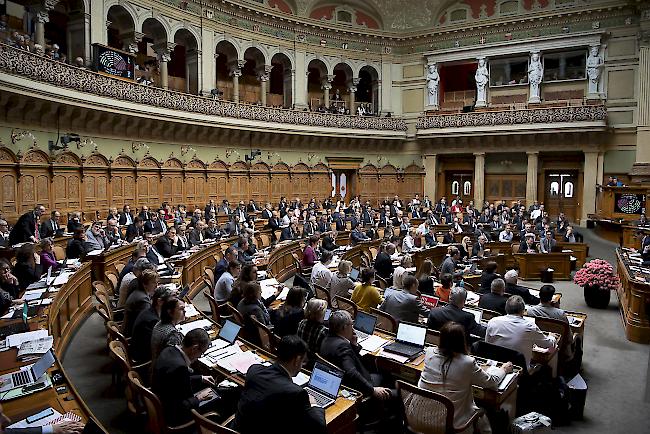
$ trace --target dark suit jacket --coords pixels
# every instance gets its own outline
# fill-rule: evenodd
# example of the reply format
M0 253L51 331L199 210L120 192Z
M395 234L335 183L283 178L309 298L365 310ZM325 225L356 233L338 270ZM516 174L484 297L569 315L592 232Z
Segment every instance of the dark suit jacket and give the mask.
M193 394L202 389L202 380L200 375L194 375L186 363L184 358L179 349L174 346L163 348L153 367L152 384L152 390L159 398L163 407L166 422L170 425L178 425L191 420L191 409L198 409L199 401Z
M176 254L178 250L177 246L173 245L173 242L166 236L161 236L157 241L155 245L157 250L164 258L168 258Z
M322 243L321 245L323 249L333 251L338 249L338 247L335 242L331 235L327 235L322 239Z
M338 218L334 218L334 221L336 225L336 230L339 231L343 231L346 229L346 225L344 220L343 218L339 216Z
M481 296L479 303L479 307L497 312L505 315L505 305L508 297L499 295L491 292L485 294Z
M193 229L190 233L188 237L188 240L191 246L198 245L201 243L200 236L201 235L199 230L195 229ZM205 236L204 234L204 238L205 240Z
M392 275L394 271L394 266L393 268L391 257L385 252L381 252L376 256L374 267L377 274L381 277L385 279L389 279Z
M293 231L292 230L290 226L282 229L281 235L280 237L280 241L291 240L295 239L298 235Z
M236 430L243 434L257 434L267 432L281 432L285 434L301 434L306 433L323 434L327 432L324 409L311 406L307 392L302 388L294 384L285 369L277 363L270 366L254 365L248 370L244 387L238 406L235 422Z
M222 258L221 260L217 262L214 273L214 277L215 283L216 284L223 273L227 270L228 262L225 258Z
M47 220L41 224L40 231L40 237L43 238L55 237L56 236L56 232L54 228L53 227L53 220L49 219ZM66 228L59 223L58 224L58 229L62 231Z
M473 257L478 256L478 254L481 249L480 243L477 242L476 244L475 242L472 248L472 255ZM486 245L483 246L483 250L486 248L490 248L487 246L487 242Z
M77 222L73 220L69 220L67 224L67 232L74 233L76 229L81 228L83 228L83 224L81 222Z
M500 277L497 273L488 273L484 271L481 275L480 278L480 283L479 292L484 293L490 292L491 290L491 285L493 280Z
M531 305L535 305L539 303L539 298L531 294L527 288L514 284L506 283L506 287L505 292L511 295L518 295L523 298L525 303Z
M127 226L126 233L126 239L128 242L132 242L134 238L138 237L142 237L144 235L144 231L143 227L138 228L135 224L130 224L132 225Z
M354 346L344 338L337 336L327 336L321 344L320 355L328 361L344 371L344 378L343 383L348 386L361 392L367 396L373 393L373 386L369 372L363 365L359 354L360 346Z
M75 259L79 258L83 259L85 255L86 251L84 243L82 240L72 238L68 243L66 247L66 257L69 259Z
M443 238L443 244L453 244L456 242L454 236L448 233L446 233Z
M154 246L153 245L149 251L147 251L146 258L153 264L157 266L160 264L160 261L158 257L152 249L156 247Z
M437 240L434 235L427 233L426 235L425 233L425 238L426 246L429 247L433 247L437 244Z
M427 327L438 330L445 324L450 321L456 322L464 326L468 342L470 333L484 338L485 336L486 329L483 325L477 324L474 317L471 313L463 311L453 304L449 303L449 304L431 309L427 323Z
M144 232L148 232L152 234L158 234L162 232L162 225L164 225L167 223L161 222L160 218L154 222L150 220L145 222L144 227Z
M131 337L134 325L137 318L141 312L151 307L151 300L148 294L140 290L131 292L125 304L124 315L124 321L122 326L123 330L122 331L126 337Z
M118 221L119 225L123 225L127 224L127 218L126 213L123 212L119 214L119 219ZM134 217L132 213L131 213L129 213L131 218L132 223L134 219Z
M152 332L155 325L160 319L153 306L140 312L135 321L133 327L131 340L129 343L129 354L134 361L145 362L151 359L151 342Z
M11 245L28 241L30 241L30 237L35 236L36 226L36 219L33 211L30 211L20 216L20 217L11 231L9 237Z
M29 264L21 262L15 264L13 271L14 275L17 279L21 290L25 290L29 285L39 280L41 274L40 265L36 265L36 268L32 268Z

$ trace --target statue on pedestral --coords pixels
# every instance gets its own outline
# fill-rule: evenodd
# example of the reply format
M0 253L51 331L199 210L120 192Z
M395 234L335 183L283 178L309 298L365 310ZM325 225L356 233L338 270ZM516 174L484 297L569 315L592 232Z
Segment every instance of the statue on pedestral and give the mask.
M439 92L440 76L438 72L437 65L434 63L428 65L428 70L426 78L427 84L428 94L427 105L434 108L434 109L438 109L439 105Z
M589 55L586 62L588 81L588 94L593 97L599 95L601 73L604 66L603 57L599 54L600 48L599 46L591 46Z
M528 77L530 88L529 103L537 103L541 102L540 95L540 85L543 79L543 67L542 63L540 59L540 54L536 52L532 52L530 62L528 70Z
M475 74L475 78L477 89L476 102L475 107L485 107L487 95L486 94L487 86L489 82L489 72L487 67L486 58L478 58L478 67Z

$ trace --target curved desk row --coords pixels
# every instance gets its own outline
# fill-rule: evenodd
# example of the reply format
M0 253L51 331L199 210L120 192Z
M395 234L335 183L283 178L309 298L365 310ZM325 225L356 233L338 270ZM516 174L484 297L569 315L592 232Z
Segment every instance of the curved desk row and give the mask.
M624 324L625 332L627 339L634 342L647 344L650 343L650 284L645 280L646 276L639 272L629 269L631 264L626 253L617 248L617 264L618 274L621 280L621 286L617 291L621 316Z

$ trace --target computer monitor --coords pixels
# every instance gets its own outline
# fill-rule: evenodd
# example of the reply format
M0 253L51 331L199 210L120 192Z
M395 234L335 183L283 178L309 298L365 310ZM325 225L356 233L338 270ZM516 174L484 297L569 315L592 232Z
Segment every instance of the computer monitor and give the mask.
M236 341L238 335L241 329L241 326L227 319L219 331L218 337L232 344Z
M408 323L404 322L400 322L397 332L396 339L399 342L404 342L423 347L425 342L426 336L426 327Z
M350 278L354 281L358 280L360 272L361 271L357 268L352 268L351 272L350 273Z

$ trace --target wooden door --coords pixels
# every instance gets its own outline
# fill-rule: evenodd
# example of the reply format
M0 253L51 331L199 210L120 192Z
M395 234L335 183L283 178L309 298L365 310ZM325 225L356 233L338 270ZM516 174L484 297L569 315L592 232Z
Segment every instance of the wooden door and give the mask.
M569 221L576 221L578 200L578 171L562 170L560 171L554 170L552 171L547 171L545 177L545 197L544 202L545 208L549 215L554 221L560 212L563 212Z
M458 196L460 196L465 204L472 200L474 195L473 174L472 172L466 172L455 171L446 173L446 187L445 192L447 199L447 203L450 204Z

